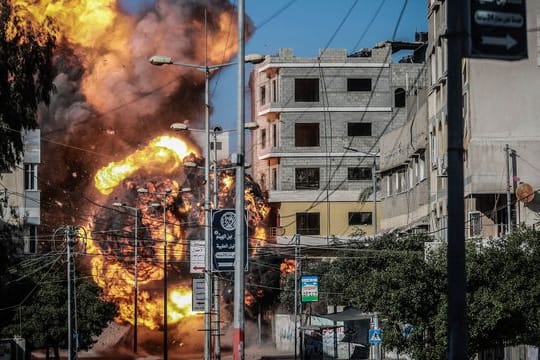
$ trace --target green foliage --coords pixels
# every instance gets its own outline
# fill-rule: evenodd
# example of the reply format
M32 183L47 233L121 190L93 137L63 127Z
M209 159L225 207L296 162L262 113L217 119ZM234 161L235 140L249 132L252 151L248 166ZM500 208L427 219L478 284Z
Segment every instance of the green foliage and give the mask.
M303 264L303 270L320 276L321 302L325 304L352 305L368 312L377 312L382 315L384 330L384 347L411 355L413 359L426 360L446 358L447 348L447 290L446 247L442 246L429 257L428 262L424 258L424 243L430 239L423 236L404 235L387 235L374 241L360 242L336 247L335 256L323 262ZM469 354L493 348L521 344L540 346L540 232L529 229L520 229L507 238L483 242L467 242L467 311L469 331ZM401 334L404 324L414 324L414 331L406 338ZM293 293L289 292L287 296L282 296L282 301L292 301ZM287 289L292 289L292 279L287 284Z
M23 299L17 299L23 305L15 307L11 313L3 312L9 319L8 324L1 330L0 335L10 337L16 334L20 335L26 339L30 348L57 347L65 347L67 343L67 288L65 266L58 257L43 256L32 260L32 266L24 266L29 264L22 262L17 271L17 281L12 285L20 291L24 288ZM80 277L76 287L77 319L80 348L89 348L94 342L93 337L99 335L104 327L113 319L117 312L116 304L101 300L101 289L91 281Z
M37 110L40 102L48 103L53 89L53 77L52 54L55 41L51 24L48 18L44 24L34 24L32 16L24 17L18 14L25 9L15 8L12 1L6 0L0 0L0 169L12 168L20 161L23 149L22 130L37 128Z

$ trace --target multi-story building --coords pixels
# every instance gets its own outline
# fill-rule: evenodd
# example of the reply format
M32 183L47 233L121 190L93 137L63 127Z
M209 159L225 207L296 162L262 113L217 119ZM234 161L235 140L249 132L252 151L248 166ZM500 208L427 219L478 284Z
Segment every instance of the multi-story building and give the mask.
M38 225L40 225L40 192L38 186L38 169L41 157L40 150L40 130L33 130L25 133L24 140L24 154L23 163L10 170L3 170L0 174L0 221L21 228L23 232L23 242L22 251L25 253L36 253L38 244Z
M295 234L301 235L302 243L326 244L336 239L346 239L358 228L369 235L373 233L374 208L372 178L373 160L377 158L379 137L385 132L401 126L407 119L405 104L406 89L421 76L424 64L413 62L392 62L392 53L397 49L422 47L423 43L396 43L384 42L371 49L364 49L348 56L345 49L325 49L315 58L296 57L291 49L281 49L278 55L268 56L264 62L254 67L250 80L252 119L258 123L259 129L252 133L253 177L268 194L271 211L270 227L279 228L278 241L289 242Z
M464 59L462 67L464 131L464 167L466 223L467 236L484 238L503 235L508 231L508 224L524 223L530 226L539 221L540 198L533 196L540 183L540 173L536 155L540 153L540 127L538 123L540 84L540 37L537 32L529 31L527 35L528 59L517 61L504 61L477 59ZM427 60L431 68L431 84L428 97L430 180L430 227L439 240L446 240L447 208L447 105L446 64L447 48L445 36L446 30L446 1L428 0L429 38ZM529 29L540 26L540 3L530 0L527 4L527 22ZM516 201L515 190L522 183L534 192L521 201ZM508 203L511 208L511 219L508 220ZM507 170L508 156L511 164ZM505 151L507 144L510 151ZM507 186L508 178L511 183Z

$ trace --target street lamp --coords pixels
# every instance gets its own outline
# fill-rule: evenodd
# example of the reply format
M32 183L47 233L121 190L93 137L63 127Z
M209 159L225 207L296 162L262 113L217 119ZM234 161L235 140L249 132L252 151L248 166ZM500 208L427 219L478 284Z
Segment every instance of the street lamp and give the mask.
M167 197L172 194L172 190L167 187L163 193L154 192L150 192L147 188L140 188L136 190L140 194L147 194L158 195L163 196L163 203L152 203L151 206L155 208L161 206L162 206L163 210L163 225L164 223L163 232L163 240L164 284L163 288L164 304L164 319L163 348L163 356L164 360L168 360L168 320L167 316L168 312L167 310L168 304L168 276L167 267L168 263L167 254L167 242L166 219L167 201ZM189 188L183 188L177 192L188 192L192 190Z
M138 336L137 329L138 325L137 321L138 317L138 220L140 208L128 206L122 203L114 202L116 203L111 204L116 207L120 207L134 211L135 215L134 226L134 322L133 345L133 350L136 354L138 350Z
M212 288L212 275L211 271L212 263L211 253L212 249L211 243L212 225L210 201L210 145L210 133L213 135L214 160L213 162L214 176L213 186L214 198L213 197L214 208L218 208L218 170L232 169L235 167L227 167L218 169L217 162L217 135L220 133L228 132L237 130L224 130L218 126L210 131L207 121L205 130L197 129L191 129L186 123L175 123L171 124L170 129L177 131L204 131L206 144L205 153L205 197L204 201L205 219L205 334L209 333L208 339L205 338L205 351L208 346L208 353L210 353L211 331ZM215 309L216 324L219 326L220 322L219 296L218 292L219 284L219 280L216 276L214 279L214 290L216 294ZM220 359L220 338L218 329L218 336L215 337L215 351L216 359ZM254 130L258 128L258 124L254 122L245 123L245 129ZM196 163L189 161L185 161L183 167L194 168L198 167ZM249 169L250 165L245 164L244 167Z
M164 65L173 65L185 67L204 72L205 76L205 140L206 144L205 149L205 180L206 180L204 205L206 226L205 229L205 249L206 253L205 258L205 291L207 295L205 297L205 327L204 332L205 336L204 349L204 360L210 360L211 340L211 321L210 317L211 307L211 299L206 299L211 296L212 290L209 253L210 255L210 229L208 225L210 224L209 211L210 213L209 200L210 195L209 188L209 159L210 149L209 145L210 131L209 110L210 106L209 101L209 80L211 73L222 68L236 64L238 62L231 62L219 64L208 65L206 56L204 65L192 64L174 61L170 56L155 55L149 58L149 62L153 65L159 66ZM250 54L241 58L246 62L256 64L264 61L265 57L259 54ZM173 130L182 130L178 126ZM206 11L205 13L205 25L206 23ZM242 68L244 63L241 63Z

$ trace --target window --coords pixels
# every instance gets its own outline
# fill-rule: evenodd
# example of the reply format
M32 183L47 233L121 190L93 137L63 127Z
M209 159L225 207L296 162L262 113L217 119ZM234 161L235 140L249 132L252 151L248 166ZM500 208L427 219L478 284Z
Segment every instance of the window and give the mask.
M418 168L418 172L417 181L419 182L425 179L426 178L425 173L425 152L421 152L419 155L417 164Z
M319 123L296 123L295 126L295 146L299 147L304 146L309 147L320 146L319 139Z
M273 79L271 85L272 83L272 102L277 102L277 80L275 79Z
M351 225L371 225L372 223L372 213L370 212L349 212L348 215L348 224Z
M319 189L319 168L295 168L295 189L300 190L308 190Z
M348 136L371 136L372 134L372 128L371 123L357 122L359 123L348 123L347 126Z
M261 174L260 177L260 182L259 180L260 186L262 191L266 191L267 190L266 187L266 176L265 174Z
M406 173L406 168L401 168L396 174L395 183L395 187L396 193L404 192L406 189L406 178L407 180Z
M405 107L406 103L406 94L404 89L402 88L397 88L394 93L394 106L397 108L401 108Z
M37 231L37 226L35 225L28 225L24 238L24 253L31 254L35 254L37 251L37 238L38 240Z
M266 129L261 129L261 149L264 149L266 146Z
M272 181L271 186L272 190L277 190L277 170L276 168L272 168L271 171L272 177Z
M214 143L213 140L210 144L210 149L213 150L222 150L222 142L218 141L215 142L215 146L214 147Z
M348 168L348 180L371 180L372 178L372 169L369 167L356 167L354 168Z
M296 213L296 233L302 235L320 235L320 213Z
M277 126L276 124L272 124L272 147L276 147L277 145Z
M386 178L386 190L387 196L391 196L393 193L393 188L392 184L393 174L389 174Z
M38 189L37 178L37 164L27 163L28 164L24 164L25 175L24 182L25 190L36 190Z
M313 79L295 79L295 102L319 102L319 81L318 77Z
M264 85L260 87L260 106L265 105L266 101L266 85L265 87Z
M472 211L470 212L469 213L469 237L476 237L481 236L482 230L482 219L481 212L477 211Z
M347 80L347 91L351 92L356 91L371 91L372 89L372 82L371 78L350 78L348 79Z

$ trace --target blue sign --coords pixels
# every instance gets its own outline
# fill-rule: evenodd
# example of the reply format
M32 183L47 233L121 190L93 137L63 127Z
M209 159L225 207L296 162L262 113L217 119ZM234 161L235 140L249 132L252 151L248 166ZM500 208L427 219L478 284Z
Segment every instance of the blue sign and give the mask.
M378 328L373 328L369 330L369 342L371 345L375 345L383 343L382 342L382 329Z
M237 222L235 209L212 209L211 214L212 221L211 226L212 256L212 271L221 272L234 272L235 252L235 243ZM247 236L248 231L247 222L247 214L246 211L244 216L245 236L245 258L244 268L247 272L248 245Z
M318 276L314 275L301 275L301 302L317 302L319 299L319 293L318 286L319 280Z

